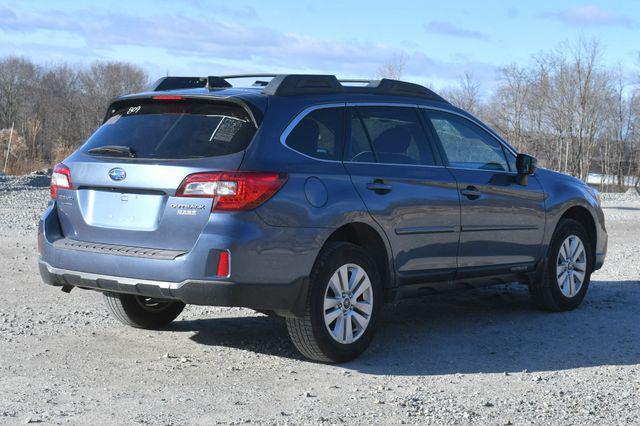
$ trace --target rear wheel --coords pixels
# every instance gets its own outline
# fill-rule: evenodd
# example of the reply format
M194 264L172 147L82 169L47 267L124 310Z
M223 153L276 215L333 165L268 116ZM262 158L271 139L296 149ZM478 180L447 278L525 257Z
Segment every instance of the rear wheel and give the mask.
M289 334L296 348L307 358L322 362L345 362L355 358L367 348L372 340L382 303L381 280L375 263L365 250L356 245L348 243L333 243L324 248L318 257L310 277L310 285L304 317L298 318L286 318Z
M153 329L161 328L171 323L183 311L185 304L177 301L157 299L134 295L105 292L103 294L106 305L111 314L123 324L138 328Z
M593 267L592 247L585 229L579 222L571 219L562 219L558 225L551 242L548 253L542 280L530 284L530 290L534 301L539 308L551 311L564 311L576 308L583 300L587 292Z

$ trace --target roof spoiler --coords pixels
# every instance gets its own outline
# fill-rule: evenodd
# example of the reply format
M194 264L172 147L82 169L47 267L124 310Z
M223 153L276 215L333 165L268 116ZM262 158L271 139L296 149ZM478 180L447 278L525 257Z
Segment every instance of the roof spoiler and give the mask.
M269 82L258 80L253 86L263 87L264 95L286 96L313 94L350 93L374 94L394 96L416 97L443 102L447 102L446 100L428 88L414 83L384 78L379 80L351 79L340 80L334 75L294 74L240 74L236 75L199 77L164 77L156 81L151 87L150 91L161 91L196 88L205 88L213 90L233 87L227 80L253 78L272 78Z
M206 88L212 90L213 89L229 88L233 86L223 78L215 76L201 77L178 77L168 76L159 79L150 86L150 91L165 91L183 89Z

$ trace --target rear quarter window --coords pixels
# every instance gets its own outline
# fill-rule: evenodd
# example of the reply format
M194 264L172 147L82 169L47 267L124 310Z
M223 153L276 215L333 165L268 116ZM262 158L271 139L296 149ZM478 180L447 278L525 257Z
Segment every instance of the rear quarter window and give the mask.
M135 154L136 158L177 159L211 157L231 154L245 150L255 134L256 128L246 113L241 107L233 105L196 102L173 101L149 103L128 104L115 110L105 122L87 141L80 150L86 153L95 148L112 145L129 147Z
M310 157L325 160L341 160L342 152L342 144L344 123L344 108L330 107L314 110L303 117L286 137L285 144L292 149Z

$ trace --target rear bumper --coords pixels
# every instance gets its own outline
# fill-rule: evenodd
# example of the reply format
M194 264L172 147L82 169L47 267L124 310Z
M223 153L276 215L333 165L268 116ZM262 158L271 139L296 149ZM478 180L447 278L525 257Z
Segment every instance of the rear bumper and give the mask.
M82 242L78 248L73 244L75 235L64 236L55 204L51 205L44 214L39 224L38 239L40 258L40 272L47 285L69 286L179 300L189 304L245 307L292 312L300 312L298 304L306 301L306 282L321 245L332 230L323 228L293 228L268 226L253 212L235 215L213 213L194 246L187 250L138 250L134 247ZM230 274L226 277L217 276L217 264L220 251L230 252Z
M300 279L290 284L279 285L251 284L243 284L226 281L210 281L188 280L178 282L156 281L104 275L68 270L53 267L40 259L39 264L39 270L44 283L54 286L67 286L104 291L137 295L141 296L181 301L186 304L217 306L244 307L267 310L273 310L285 315L291 314L297 316L302 315L306 300L308 284L306 279Z

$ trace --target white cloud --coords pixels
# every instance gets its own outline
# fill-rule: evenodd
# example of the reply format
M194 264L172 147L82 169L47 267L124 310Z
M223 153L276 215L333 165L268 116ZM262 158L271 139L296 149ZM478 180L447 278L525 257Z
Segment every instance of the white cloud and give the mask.
M628 16L607 11L595 5L579 5L561 11L544 13L542 16L559 20L567 24L578 26L621 26L631 28L636 26L637 22Z
M51 11L39 14L31 11L0 9L0 39L10 39L13 46L0 46L0 53L12 53L8 49L37 53L40 58L59 58L68 53L70 60L119 59L146 65L146 69L156 72L169 69L188 75L204 69L206 73L217 72L215 66L223 64L226 72L276 71L333 73L346 77L373 77L380 65L395 55L402 53L401 49L386 44L359 40L335 40L296 33L287 33L242 20L224 20L203 16L172 15L165 20L149 16L137 16L121 13L107 13L91 10L69 12ZM470 64L439 61L419 52L409 54L408 71L411 76L419 76L424 80L446 80L467 70ZM65 35L75 41L73 46L52 42L48 45L40 36L34 44L34 35L45 33ZM473 64L485 70L476 74L489 75L494 66L486 64ZM472 32L464 36L483 37ZM189 65L196 65L197 70L190 70Z
M489 39L488 35L479 31L463 28L452 23L440 21L432 21L425 25L425 29L429 32L434 33L463 38L482 39Z

